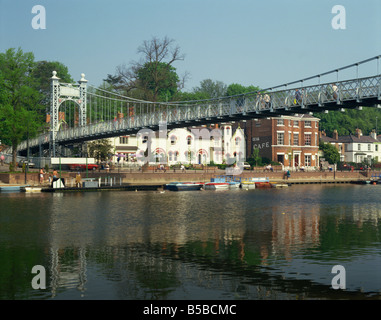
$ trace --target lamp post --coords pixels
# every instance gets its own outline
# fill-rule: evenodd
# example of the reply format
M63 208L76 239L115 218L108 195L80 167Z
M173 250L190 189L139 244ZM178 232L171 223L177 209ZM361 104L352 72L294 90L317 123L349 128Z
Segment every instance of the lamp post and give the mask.
M29 168L29 118L27 118L27 162L25 168L25 184L27 184L27 175Z

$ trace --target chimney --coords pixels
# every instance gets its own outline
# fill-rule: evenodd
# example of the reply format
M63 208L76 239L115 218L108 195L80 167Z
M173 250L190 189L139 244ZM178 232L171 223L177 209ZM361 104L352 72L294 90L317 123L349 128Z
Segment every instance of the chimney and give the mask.
M356 130L356 134L357 138L360 138L362 136L362 132L361 129L357 128Z
M333 131L333 139L338 140L339 136L338 138L338 133L336 129Z
M370 135L373 139L377 140L377 135L375 131L376 130L372 130L372 133L371 131Z

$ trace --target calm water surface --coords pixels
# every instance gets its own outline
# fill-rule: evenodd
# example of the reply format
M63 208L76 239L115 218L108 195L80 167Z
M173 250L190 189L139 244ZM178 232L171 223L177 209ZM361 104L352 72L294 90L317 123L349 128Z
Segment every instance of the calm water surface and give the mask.
M301 185L283 189L173 192L104 192L37 194L15 193L0 193L0 299L245 299L364 299L381 297L381 185ZM34 290L30 284L34 276L31 271L36 264L46 267L46 290ZM330 285L334 276L331 272L334 265L343 265L346 271L346 290L334 290Z

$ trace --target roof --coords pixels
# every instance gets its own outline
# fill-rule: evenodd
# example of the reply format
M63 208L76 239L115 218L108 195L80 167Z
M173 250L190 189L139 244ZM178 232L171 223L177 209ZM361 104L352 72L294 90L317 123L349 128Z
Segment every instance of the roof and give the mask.
M339 143L339 141L333 138L326 136L322 135L320 138L320 140L326 143Z
M300 120L307 120L320 121L321 119L308 114L296 114L294 115L284 115L276 117L272 117L275 119L283 119Z
M381 141L370 136L362 136L358 137L357 135L349 134L351 135L343 136L339 136L338 142L347 143L372 143L379 142Z

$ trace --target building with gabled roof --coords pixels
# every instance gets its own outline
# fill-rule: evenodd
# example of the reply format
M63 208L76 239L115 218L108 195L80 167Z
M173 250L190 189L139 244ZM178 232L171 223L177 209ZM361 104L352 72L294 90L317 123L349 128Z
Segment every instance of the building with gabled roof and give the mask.
M334 145L338 148L340 155L340 160L344 162L349 162L360 163L365 161L370 163L372 159L377 162L381 159L381 141L374 130L370 134L369 136L364 136L361 129L356 129L355 134L351 134L342 136L338 136L337 132L335 129L332 137L328 137L323 131L320 135L320 140L325 143L330 143Z

